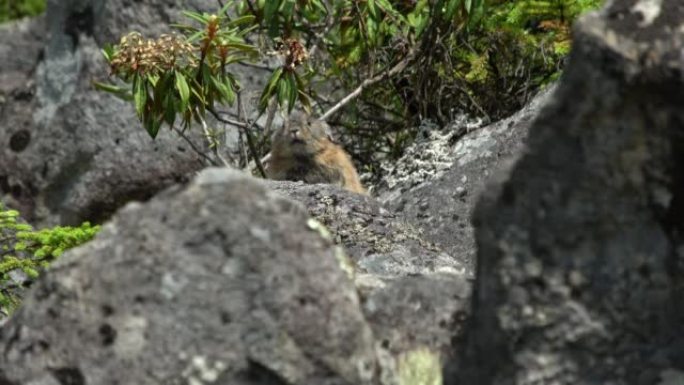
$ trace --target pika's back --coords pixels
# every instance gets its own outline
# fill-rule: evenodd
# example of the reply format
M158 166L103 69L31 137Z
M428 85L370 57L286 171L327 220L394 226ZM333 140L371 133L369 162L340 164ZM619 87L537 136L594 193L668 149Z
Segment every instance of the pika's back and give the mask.
M357 193L366 194L366 191L361 184L350 157L341 147L331 141L330 127L323 121L313 119L307 115L297 112L290 115L290 120L273 134L271 156L266 174L270 179L279 180L301 180L307 183L325 183L337 185Z

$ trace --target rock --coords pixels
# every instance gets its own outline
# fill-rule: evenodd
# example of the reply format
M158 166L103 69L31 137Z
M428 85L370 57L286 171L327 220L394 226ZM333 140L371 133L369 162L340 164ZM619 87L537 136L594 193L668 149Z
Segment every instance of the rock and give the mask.
M12 24L0 24L0 38L2 42L0 46L0 89L0 109L6 103L6 99L10 92L16 89L20 89L29 82L41 55L46 33L45 22L43 17L32 19L25 19Z
M342 251L322 235L301 206L272 193L249 177L227 169L208 169L185 189L172 188L143 205L134 202L123 208L92 242L68 252L34 285L22 307L0 332L0 382L11 384L201 384L368 384L378 371L373 334L362 313L357 292L341 265Z
M422 234L398 215L386 209L376 199L342 190L332 185L320 184L305 184L297 182L266 181L267 185L275 191L302 203L307 209L310 215L326 226L340 244L344 246L360 275L370 274L376 278L391 280L395 278L417 275L426 275L438 273L445 273L460 277L465 277L465 269L459 261L441 250L438 246L423 239Z
M330 186L270 181L265 183L228 169L207 169L187 186L168 189L144 204L131 203L115 215L94 240L61 256L26 294L24 304L0 330L0 383L21 384L219 383L245 385L258 384L414 384L408 378L432 379L436 385L441 377L439 365L464 323L470 299L470 282L449 263L439 269L438 253L416 237L415 231L371 199ZM281 195L287 195L311 205L308 209L329 226L309 217L303 206ZM376 265L356 265L376 252ZM334 243L357 245L349 255Z
M459 349L460 360L451 362L447 374L451 384L661 384L681 382L684 365L684 336L681 331L684 316L684 246L681 241L684 228L684 111L680 105L684 95L683 77L684 11L680 0L647 1L613 0L600 12L586 16L575 26L573 50L553 103L545 108L530 129L528 149L509 174L490 187L475 212L479 267L474 291L472 320Z
M363 312L371 326L380 346L395 357L422 347L443 357L449 354L452 339L459 336L469 310L471 282L463 266L459 261L423 239L422 234L400 216L386 209L375 199L347 191L331 185L315 185L283 181L267 181L267 185L275 191L303 204L310 215L325 226L331 235L347 252L361 298Z
M385 286L376 289L362 298L364 313L382 347L388 350L395 356L420 346L427 347L446 356L449 352L452 339L460 335L469 313L471 282L453 275L440 273L427 275L403 277L393 280Z
M413 146L389 173L379 191L379 199L391 209L402 213L407 220L422 230L425 239L438 245L464 265L471 274L474 270L475 245L473 231L470 221L472 210L488 178L497 170L512 162L523 150L528 128L534 118L553 95L553 87L550 87L532 100L527 106L513 116L479 129L478 123L460 120L441 131L434 128L427 131L428 139ZM415 159L422 153L431 153L433 159L421 163Z
M1 26L0 38L0 195L32 223L40 226L58 224L76 225L85 220L101 222L128 201L146 199L174 183L186 181L203 166L201 159L186 142L164 126L155 141L149 137L136 117L132 105L93 88L91 80L104 81L109 71L100 52L100 47L107 43L116 43L121 35L136 30L151 38L170 30L170 24L182 20L181 10L215 11L219 6L214 0L156 0L131 2L127 0L50 0L45 18ZM238 67L245 89L259 88L265 80L246 67ZM189 136L202 148L204 140L197 127L193 127ZM235 143L235 130L228 128L226 140L229 147Z

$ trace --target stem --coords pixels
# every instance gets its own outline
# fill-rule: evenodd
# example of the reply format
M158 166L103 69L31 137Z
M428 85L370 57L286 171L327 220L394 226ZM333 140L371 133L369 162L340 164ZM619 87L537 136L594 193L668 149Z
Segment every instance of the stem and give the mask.
M200 115L199 119L202 125L205 136L214 155L220 162L223 166L231 168L230 164L219 152L218 146L213 139L212 141L212 136L208 129L207 125L204 119Z
M388 71L365 80L353 91L342 99L334 106L322 115L319 119L324 121L352 100L359 96L365 88L394 76L399 73L401 73L416 56L418 51L418 48L413 48L409 54L392 68Z
M258 154L254 145L254 141L252 136L250 130L253 125L254 124L250 124L223 118L212 108L208 108L207 111L209 111L219 122L233 125L242 129L245 135L247 140L248 146L258 169L261 175L265 178L266 174L260 161L259 160Z
M208 165L219 166L213 159L208 156L196 146L192 140L185 135L181 130L174 126L171 126L172 130L174 131L190 145L192 149L204 159L204 163Z

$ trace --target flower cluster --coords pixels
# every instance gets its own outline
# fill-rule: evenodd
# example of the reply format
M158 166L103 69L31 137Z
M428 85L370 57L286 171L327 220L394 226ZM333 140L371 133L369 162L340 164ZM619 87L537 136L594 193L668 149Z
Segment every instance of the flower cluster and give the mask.
M290 39L286 39L276 47L277 51L283 58L285 68L291 71L308 59L308 54L305 47L296 39L288 38Z
M185 40L175 35L163 35L155 40L145 40L139 32L133 32L121 38L110 63L112 73L126 78L134 74L160 74L171 70L197 66L197 62L193 52L193 46Z

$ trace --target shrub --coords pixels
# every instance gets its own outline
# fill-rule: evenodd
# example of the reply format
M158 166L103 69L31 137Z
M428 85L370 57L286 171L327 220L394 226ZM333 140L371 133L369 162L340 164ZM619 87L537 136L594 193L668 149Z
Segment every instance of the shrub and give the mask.
M7 209L0 202L0 311L10 312L16 308L20 302L19 289L35 280L48 265L67 250L82 244L92 239L99 230L101 226L91 226L87 221L78 227L63 227L59 226L35 231L30 225L22 222L17 211Z
M412 140L419 122L428 118L444 125L462 113L495 120L520 108L538 89L557 77L570 46L570 25L579 14L600 5L601 0L413 0L391 2L386 0L272 0L229 0L216 15L185 13L195 24L178 24L178 44L186 44L189 67L164 69L150 73L128 61L122 77L120 57L127 53L126 40L104 52L112 67L112 73L129 84L127 88L99 86L134 101L143 124L154 137L163 121L172 126L177 114L186 129L193 120L202 124L208 138L215 138L205 125L204 114L209 112L223 122L241 129L254 159L260 158L268 149L269 127L259 127L238 113L238 120L227 119L215 104L231 105L239 99L240 87L232 75L230 64L272 51L281 57L281 65L274 69L259 101L259 109L263 112L272 100L288 112L297 103L338 127L344 144L361 164L372 165L381 159L398 157ZM249 159L242 157L238 166L245 167ZM148 80L141 83L131 71ZM214 149L219 144L213 139L209 142ZM246 43L248 35L254 45Z

